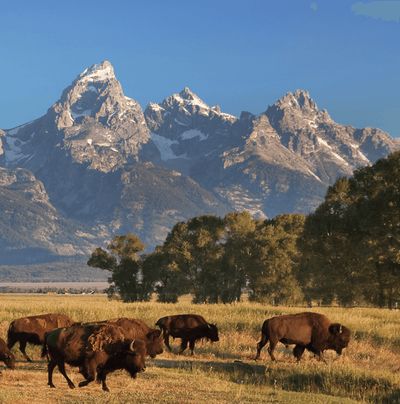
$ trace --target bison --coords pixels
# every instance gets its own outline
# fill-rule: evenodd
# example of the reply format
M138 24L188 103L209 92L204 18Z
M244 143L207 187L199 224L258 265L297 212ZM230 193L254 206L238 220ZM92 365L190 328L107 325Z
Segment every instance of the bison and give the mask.
M11 369L15 369L15 357L13 353L9 350L5 342L1 337L0 340L0 361L3 361L7 367Z
M331 322L325 315L309 312L292 315L283 315L274 317L265 321L262 326L261 336L261 340L257 345L257 354L255 360L259 359L261 349L266 345L269 340L270 343L268 351L272 361L275 361L274 350L279 341L286 345L295 344L294 355L299 361L305 349L315 354L319 359L323 359L322 354L324 350L334 350L340 355L343 349L348 346L350 338L350 331L344 326L340 324Z
M165 344L171 352L172 350L169 344L169 336L176 338L181 338L181 349L179 353L180 355L187 347L188 341L191 352L193 356L195 343L198 339L206 338L214 342L219 341L218 332L216 325L208 323L202 316L193 314L185 314L183 315L177 315L160 318L156 323L163 332L163 336Z
M103 391L109 391L106 382L106 375L118 369L126 369L132 378L136 378L137 373L145 371L146 348L144 342L125 338L124 332L120 327L108 324L76 324L70 327L60 328L46 333L42 351L42 357L49 355L50 359L48 366L48 386L55 388L51 377L56 364L60 372L66 379L70 388L76 387L65 372L65 363L74 366L80 367L80 371L86 380L79 383L79 387L86 386L95 379L97 373L97 380L102 383Z
M125 338L128 338L137 340L141 340L145 342L147 355L154 359L156 355L163 353L163 342L160 330L150 328L143 320L130 318L116 318L105 321L109 324L114 325L121 327L124 331Z
M61 327L67 327L75 323L65 314L61 314L51 313L53 314L35 315L37 316L24 317L14 320L10 325L8 332L8 339L7 346L10 350L19 340L19 349L29 363L31 360L25 351L26 345L28 342L36 345L43 345L45 333Z

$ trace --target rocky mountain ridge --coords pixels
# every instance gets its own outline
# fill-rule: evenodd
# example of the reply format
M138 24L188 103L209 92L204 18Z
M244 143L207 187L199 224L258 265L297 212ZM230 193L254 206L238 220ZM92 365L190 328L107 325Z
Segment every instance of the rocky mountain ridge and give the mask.
M13 181L21 195L29 195L28 187L42 190L39 198L24 199L27 205L46 206L45 212L35 214L37 218L55 216L46 224L66 222L64 227L55 227L53 233L46 233L37 221L30 222L30 241L41 240L40 245L49 257L80 256L108 243L115 234L135 233L151 249L162 242L175 223L206 213L222 216L229 212L247 210L254 216L262 219L286 212L310 213L321 203L327 188L338 176L349 175L359 166L370 164L400 148L400 141L375 128L359 129L334 123L326 110L319 111L316 104L305 90L287 94L257 116L247 111L237 117L221 112L218 105L210 107L187 88L158 103L150 103L145 110L134 100L125 96L109 61L85 69L63 92L60 98L42 117L13 129L0 131L0 165L4 179L0 179L1 196L11 191L8 178L17 178L23 169L25 182ZM22 230L10 221L10 217L3 205L3 218L0 222L1 237L0 247L12 257L12 252L30 258L29 248L16 239L22 236ZM53 240L61 235L69 239L60 243L69 247L55 249ZM28 208L19 207L21 221L28 220ZM82 245L82 234L88 237ZM20 198L14 195L9 200Z

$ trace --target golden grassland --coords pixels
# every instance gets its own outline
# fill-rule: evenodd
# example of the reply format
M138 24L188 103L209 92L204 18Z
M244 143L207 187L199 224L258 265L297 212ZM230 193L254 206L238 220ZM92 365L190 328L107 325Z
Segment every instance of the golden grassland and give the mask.
M210 323L216 323L219 330L220 341L212 344L205 342L197 344L194 357L190 356L188 350L181 356L176 355L180 340L172 341L173 353L165 352L154 359L146 359L147 370L134 380L124 371L111 373L107 379L111 393L102 392L100 384L92 383L87 387L70 390L63 376L56 369L54 373L55 390L47 387L47 361L40 358L40 347L28 346L27 353L34 358L32 363L26 362L16 345L12 350L17 358L17 370L11 371L0 363L0 403L117 403L283 403L349 403L362 402L385 403L400 403L400 311L381 309L357 308L352 309L336 308L326 308L278 307L246 302L231 304L211 304L193 305L186 296L174 305L154 302L140 303L124 303L99 295L26 295L0 294L0 337L6 340L9 323L18 317L48 313L66 313L75 321L86 322L119 317L140 318L153 328L157 319L166 315L185 313L202 314ZM307 351L297 365L291 351L279 343L276 352L277 361L272 364L265 346L259 361L255 362L256 345L260 338L261 326L264 320L275 315L301 312L312 311L327 315L331 320L345 325L351 330L352 338L349 346L340 357L333 350L325 353L326 362L319 361ZM76 368L67 367L67 372L76 384L83 379Z

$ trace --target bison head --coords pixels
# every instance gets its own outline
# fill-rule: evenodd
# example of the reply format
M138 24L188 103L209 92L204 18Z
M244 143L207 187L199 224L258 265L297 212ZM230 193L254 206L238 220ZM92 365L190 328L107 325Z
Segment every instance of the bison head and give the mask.
M152 358L155 358L156 355L163 353L163 343L162 334L160 330L152 330L146 335L147 339L147 343L146 346L148 355Z
M334 323L329 326L329 331L332 337L328 339L331 346L330 348L336 351L339 355L343 352L341 351L348 346L350 339L350 330L346 327L338 323Z
M4 354L4 362L8 368L13 369L11 370L15 369L15 364L16 360L14 355L13 353L9 351Z
M215 342L219 341L218 330L216 326L217 325L212 324L208 324L207 327L207 339L208 337L211 341Z
M129 345L129 349L126 353L126 355L123 360L123 368L128 371L128 372L132 378L136 378L137 373L145 371L145 365L146 349L144 341L137 341L133 340Z

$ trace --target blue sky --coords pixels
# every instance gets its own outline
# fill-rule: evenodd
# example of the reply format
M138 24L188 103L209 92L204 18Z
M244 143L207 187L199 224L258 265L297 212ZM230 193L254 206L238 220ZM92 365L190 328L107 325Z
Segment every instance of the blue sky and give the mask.
M1 76L0 97L0 128L9 129L42 116L59 99L64 88L89 66L106 60L110 61L126 95L137 101L144 110L149 102L160 103L167 97L188 87L210 106L218 104L222 111L237 116L243 111L261 113L287 93L299 89L308 91L320 110L325 108L335 122L361 128L369 126L380 128L394 137L400 137L400 1L385 1L363 2L335 0L310 1L296 0L204 0L200 2L181 0L80 1L15 0L2 3L0 33Z

